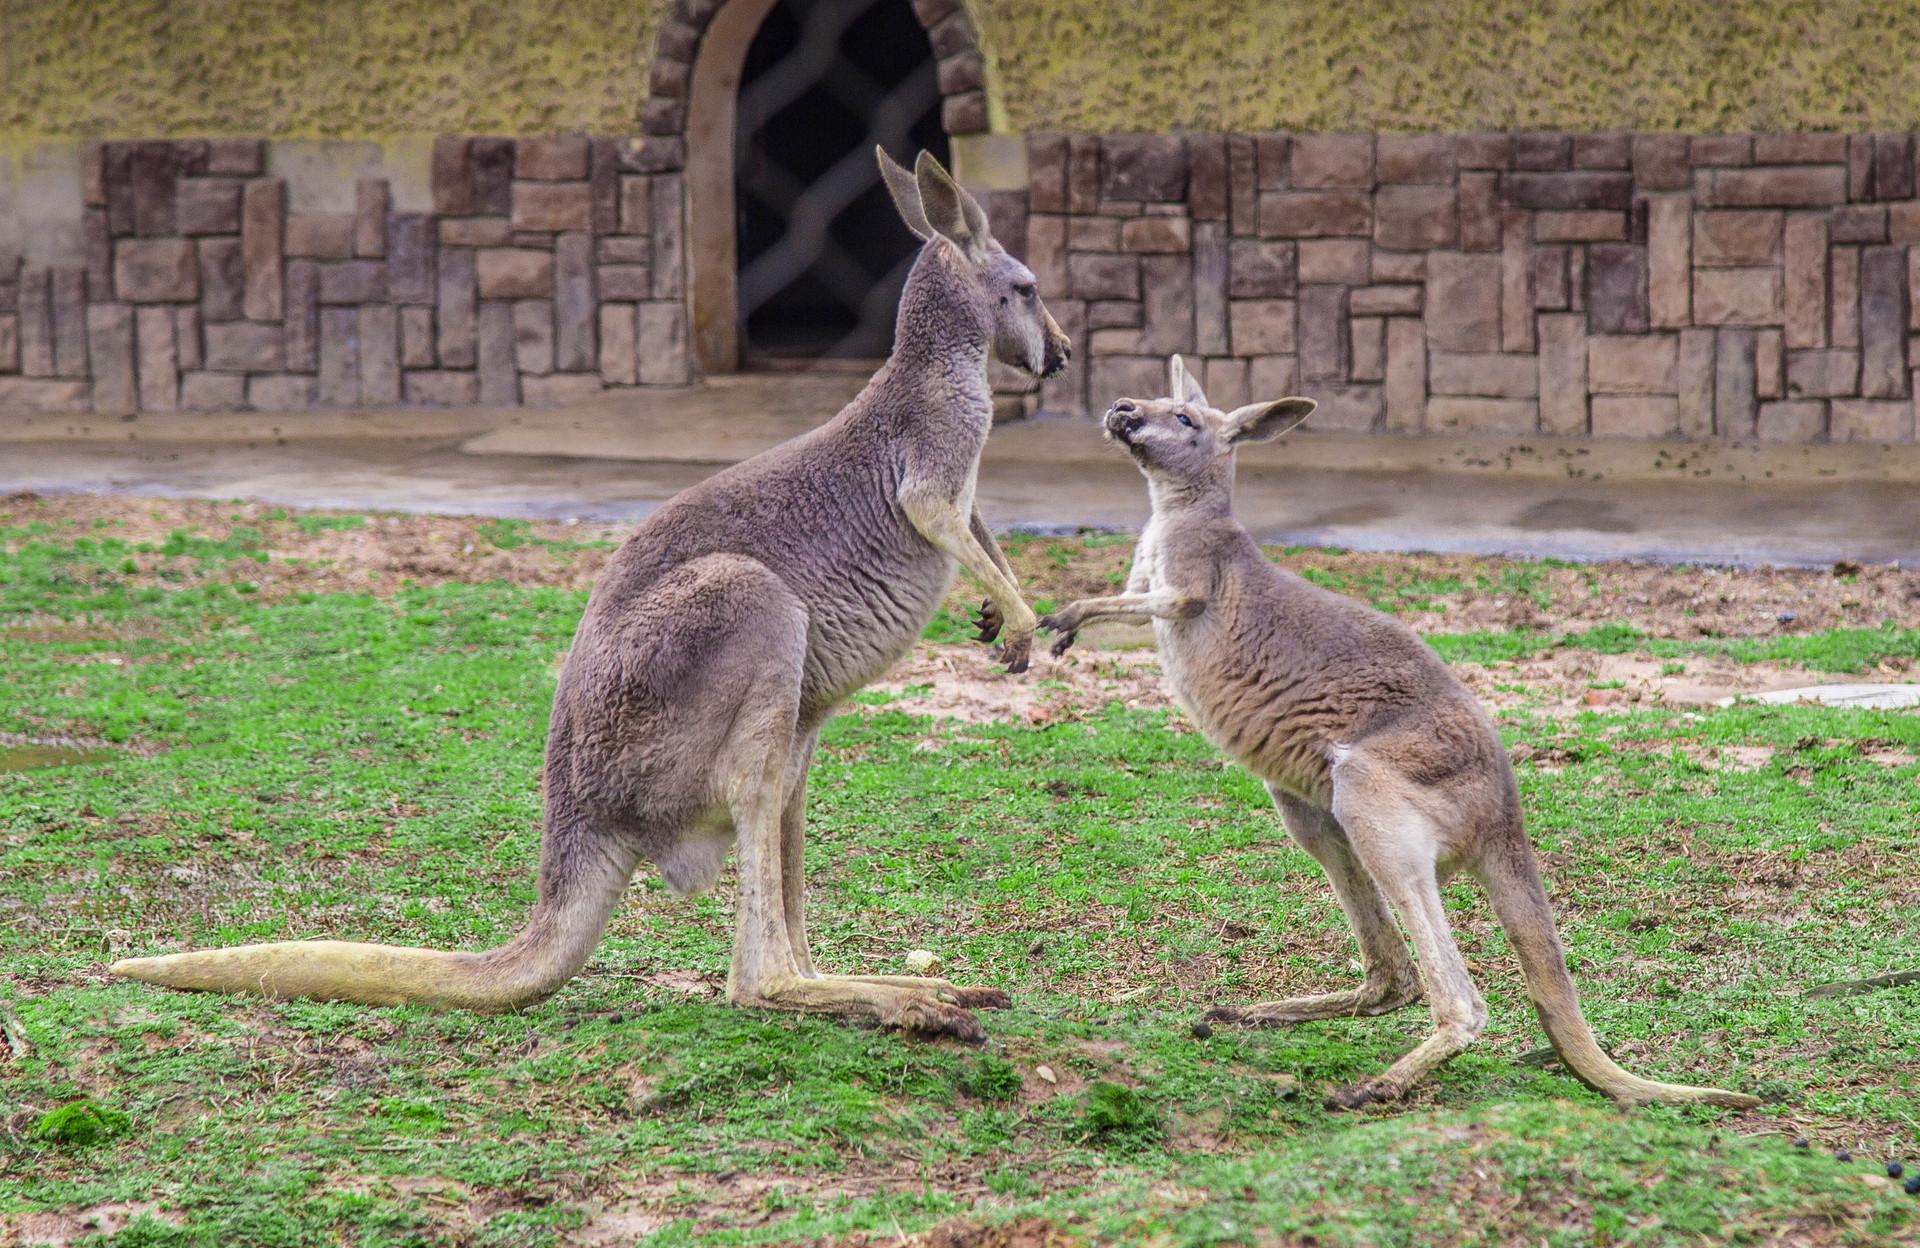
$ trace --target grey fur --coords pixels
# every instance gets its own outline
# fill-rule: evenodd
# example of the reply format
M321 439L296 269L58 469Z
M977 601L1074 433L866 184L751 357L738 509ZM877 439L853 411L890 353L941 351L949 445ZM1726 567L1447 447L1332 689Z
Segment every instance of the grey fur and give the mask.
M1312 412L1309 399L1285 399L1248 405L1229 413L1212 408L1177 356L1171 362L1170 399L1118 400L1104 418L1107 436L1127 448L1147 478L1154 507L1123 595L1073 602L1040 622L1059 634L1052 652L1063 655L1080 627L1096 619L1152 620L1168 685L1182 706L1213 742L1264 781L1290 833L1324 868L1361 945L1365 979L1357 989L1210 1012L1218 1020L1266 1025L1388 1012L1429 996L1436 1032L1383 1074L1332 1094L1329 1106L1344 1109L1397 1097L1480 1035L1488 1016L1448 926L1438 886L1460 868L1481 879L1517 953L1532 999L1556 1052L1575 1076L1620 1101L1698 1101L1741 1108L1758 1102L1745 1094L1648 1081L1622 1070L1602 1051L1581 1013L1523 822L1517 786L1495 726L1475 698L1409 628L1377 611L1311 584L1271 564L1231 512L1235 446L1277 436ZM1417 968L1393 922L1396 914L1419 955Z
M115 972L174 986L376 1001L421 1000L494 1010L541 1000L584 964L640 858L652 860L675 893L699 892L714 883L729 844L738 842L740 879L728 997L740 1005L873 1016L892 1026L979 1038L979 1023L964 1007L1005 1004L1004 993L906 977L823 976L813 969L804 932L802 850L805 777L820 724L851 694L887 670L922 632L961 565L987 586L981 639L998 637L1009 670L1025 670L1035 619L973 505L978 462L992 423L988 356L1035 375L1064 369L1071 347L1036 295L1032 273L993 241L979 206L924 152L911 175L880 154L882 171L909 227L926 239L901 296L893 353L855 400L822 427L708 478L655 511L616 553L592 593L561 675L550 720L538 902L524 933L506 946L473 956L332 942L293 942L117 963Z

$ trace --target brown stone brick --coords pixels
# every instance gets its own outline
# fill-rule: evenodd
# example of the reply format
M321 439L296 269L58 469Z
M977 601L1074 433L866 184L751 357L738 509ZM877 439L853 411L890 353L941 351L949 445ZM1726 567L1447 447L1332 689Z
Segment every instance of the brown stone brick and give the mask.
M1829 216L1831 238L1838 243L1886 243L1889 232L1889 208L1883 204L1856 204L1836 207Z
M1384 388L1377 384L1337 384L1327 383L1316 388L1315 396L1319 404L1312 417L1315 427L1325 431L1374 432L1382 427L1385 409Z
M553 256L551 252L528 249L484 249L476 253L476 276L481 299L549 298L553 293Z
M1300 289L1296 312L1296 340L1301 380L1310 383L1341 382L1350 378L1351 346L1348 337L1349 323L1346 288L1338 286L1303 284Z
M1250 388L1250 368L1248 359L1214 356L1203 360L1203 391L1212 406L1229 411L1253 401Z
M293 213L286 218L285 251L286 256L319 259L347 259L353 256L355 217L353 213Z
M1871 135L1853 135L1848 137L1848 153L1846 169L1848 198L1857 201L1872 198L1873 164L1873 141Z
M313 376L300 374L251 375L246 382L246 404L251 409L264 412L301 411L315 406L318 395L317 379Z
M1920 200L1894 203L1886 206L1888 217L1888 241L1897 244L1909 244L1920 242Z
M1754 136L1754 161L1759 164L1845 164L1847 160L1847 136L1843 134L1799 133L1795 134L1759 134Z
M1510 211L1504 215L1501 261L1501 334L1503 351L1532 353L1535 349L1532 279L1532 249L1529 237L1529 213Z
M687 384L691 379L687 324L684 305L677 302L654 302L639 305L638 316L639 384L678 386Z
M427 306L409 306L400 308L399 321L401 364L406 369L432 368L436 361L434 338L434 309Z
M275 325L243 321L205 324L204 368L214 372L278 372L285 366L284 343L281 327Z
M163 307L149 306L137 309L135 328L135 347L138 405L142 411L171 412L178 410L179 370L175 334L175 321L172 310Z
M1503 132L1474 132L1454 136L1456 160L1462 170L1503 170L1511 167L1513 159L1511 137Z
M1368 187L1373 184L1373 135L1365 133L1351 134L1304 134L1292 136L1288 185L1299 188Z
M511 221L514 229L540 231L591 231L593 208L590 184L583 182L529 182L513 183Z
M199 297L199 275L195 245L191 239L122 239L115 246L115 291L121 299L135 303L192 302Z
M1693 263L1700 267L1736 267L1777 264L1781 262L1782 214L1776 210L1702 211L1694 214Z
M186 179L179 184L175 205L176 225L179 233L191 236L239 233L240 228L242 183L235 179L219 178L215 179Z
M1035 215L1029 218L1026 262L1035 275L1040 294L1047 300L1066 296L1068 284L1067 257L1069 253L1067 238L1070 218L1050 215Z
M1698 325L1754 325L1781 324L1785 316L1781 271L1773 268L1744 268L1740 269L1697 269L1694 276L1693 319Z
M1385 249L1418 251L1455 247L1459 237L1458 203L1452 186L1388 185L1380 188L1375 197L1374 242Z
M652 206L652 237L654 249L651 261L654 296L658 299L679 299L684 291L684 257L683 253L684 221L684 179L680 174L660 176L654 179ZM640 319L644 326L649 314L642 310Z
M402 391L397 308L387 304L369 304L358 309L358 335L361 402L370 406L391 406L400 403Z
M1194 220L1226 220L1229 214L1229 181L1226 136L1196 134L1187 136L1189 167L1188 205Z
M134 308L124 303L96 303L85 308L85 322L89 367L92 383L91 397L94 413L104 416L131 416L138 408L138 396L135 371Z
M1539 394L1538 358L1533 354L1478 353L1458 354L1435 350L1428 355L1429 387L1434 394L1461 396L1532 399Z
M1914 437L1914 405L1908 400L1890 401L1852 400L1835 399L1831 405L1830 436L1835 442L1911 442Z
M557 181L587 178L588 172L589 144L585 137L573 136L519 138L516 147L515 177L524 180Z
M1604 170L1622 170L1631 168L1630 136L1620 131L1577 134L1573 139L1572 166L1577 169Z
M574 403L598 394L604 389L598 373L555 374L543 376L523 376L520 381L523 405L531 407L556 406Z
M346 307L324 307L320 311L319 363L316 402L323 407L343 408L359 406L361 399L357 309Z
M1855 348L1860 342L1859 299L1859 271L1860 249L1852 247L1832 247L1828 254L1829 265L1830 315L1829 340L1834 347Z
M1349 322L1348 336L1351 344L1351 363L1350 374L1355 381L1383 381L1385 377L1385 319L1378 317L1352 317Z
M1687 136L1674 134L1636 134L1631 137L1631 159L1634 184L1642 191L1671 190L1686 190L1692 185L1692 173L1689 158Z
M241 241L234 237L200 238L197 249L200 278L202 314L209 321L238 320L244 315L245 275Z
M1191 263L1185 256L1154 255L1142 259L1143 320L1140 351L1163 353L1194 350L1194 293Z
M246 407L246 376L239 374L228 374L204 372L188 372L182 374L180 388L180 409L188 411L240 411Z
M1570 135L1556 132L1521 132L1512 135L1513 168L1525 171L1555 171L1570 169L1572 160L1572 141Z
M1539 403L1533 399L1457 397L1436 395L1428 400L1426 428L1436 432L1484 432L1531 433L1539 428Z
M319 301L324 305L340 305L385 302L387 298L386 265L379 260L353 260L322 263L317 266L319 281Z
M1689 201L1685 196L1662 195L1648 199L1648 301L1650 325L1657 327L1675 327L1691 323L1691 274L1692 256Z
M1920 249L1909 248L1907 255L1907 268L1909 319L1908 326L1910 330L1920 330Z
M590 192L593 205L593 232L597 235L618 234L621 229L621 172L617 145L610 139L593 139L590 145Z
M610 301L635 302L651 297L650 267L644 263L621 265L601 265L596 268L599 298Z
M386 247L387 283L389 298L398 305L422 305L434 300L434 268L433 219L425 214L393 214L388 218Z
M1372 233L1372 197L1364 191L1318 190L1268 192L1261 195L1259 209L1259 232L1265 237L1291 237L1366 236Z
M555 370L562 372L587 372L596 366L598 351L595 339L596 301L592 278L592 238L583 232L560 235L555 248L554 316L555 320ZM654 290L660 286L656 275Z
M1858 393L1860 370L1860 352L1853 350L1825 349L1821 350L1789 350L1786 354L1786 393L1791 397L1820 397L1851 396Z
M488 215L509 215L511 207L515 141L503 138L479 138L472 140L470 159L472 173L474 204L472 211Z
M1573 211L1546 211L1538 213L1534 220L1534 239L1541 242L1625 241L1628 236L1627 213L1610 210L1577 210Z
M1689 162L1695 166L1739 166L1753 163L1753 151L1752 136L1744 134L1690 136L1689 144Z
M1827 422L1827 403L1823 400L1787 400L1759 404L1753 436L1765 443L1804 443L1824 440Z
M1365 241L1344 239L1305 240L1297 244L1298 278L1301 283L1360 285L1369 281L1371 271L1369 246Z
M1068 291L1073 297L1087 299L1136 299L1140 298L1139 259L1133 256L1090 253L1074 253L1067 257Z
M26 377L50 377L55 375L55 357L52 306L52 275L46 268L30 266L22 270L18 294L20 370Z
M1646 249L1629 244L1593 244L1586 248L1585 301L1591 333L1639 333L1649 329L1648 294L1648 258Z
M1185 218L1161 217L1143 217L1125 222L1120 229L1120 250L1137 253L1169 253L1190 251L1192 244L1191 221Z
M1715 402L1715 433L1723 437L1745 438L1752 436L1757 408L1756 336L1753 330L1728 328L1717 331L1714 386Z
M1579 436L1587 433L1589 420L1587 370L1588 354L1585 316L1576 314L1541 315L1537 319L1539 345L1538 360L1541 429L1547 433L1566 436Z
M1464 251L1492 251L1500 249L1501 217L1498 195L1498 174L1473 172L1461 174L1458 199L1460 246Z
M505 217L476 217L459 219L444 219L439 222L440 243L444 246L473 247L509 246L514 231Z
M1186 198L1188 170L1184 140L1178 135L1132 134L1108 136L1102 139L1102 160L1101 195L1103 199L1163 202L1179 202Z
M1233 268L1229 258L1234 241L1229 239L1227 223L1221 221L1201 221L1194 226L1193 281L1196 349L1210 355L1224 355L1229 349L1228 322L1228 302ZM1278 293L1294 293L1291 289Z
M1293 395L1299 390L1297 359L1294 355L1263 355L1249 359L1248 391L1250 396L1263 400Z
M1863 249L1860 264L1861 378L1860 395L1870 399L1905 398L1908 392L1907 336L1909 317L1906 253L1902 247L1878 246Z
M1565 310L1568 300L1567 248L1562 246L1541 246L1534 249L1532 255L1532 279L1535 309L1549 311Z
M1699 439L1712 436L1715 425L1715 401L1714 388L1716 335L1714 330L1689 328L1679 331L1676 370L1679 430L1683 437Z
M477 325L476 252L463 248L443 248L439 256L437 294L438 355L442 365L449 368L471 368L475 363L475 342Z
M51 270L51 301L55 371L58 376L81 378L88 376L88 337L86 276L84 269L63 266Z
M475 373L468 371L410 371L403 374L403 386L406 402L411 405L428 406L470 406L478 402L478 379Z
M477 327L479 393L482 404L513 405L519 403L519 392L512 304L497 300L483 300L479 309Z
M1376 178L1380 184L1427 184L1452 185L1456 173L1455 144L1450 137L1442 135L1402 135L1382 134L1377 137L1375 146Z
M1294 301L1281 299L1232 300L1229 309L1231 353L1237 355L1291 354L1296 350L1297 308Z
M209 142L207 169L208 174L238 175L248 177L260 175L264 167L264 143L256 139L217 139Z
M1705 206L1732 207L1804 207L1833 205L1847 202L1846 171L1836 166L1778 166L1746 169L1714 169L1702 171L1696 191L1700 203Z
M1067 179L1068 171L1068 138L1058 132L1034 132L1027 135L1028 179L1031 210L1036 213L1062 214L1068 211Z
M1091 331L1113 328L1139 329L1143 323L1143 305L1136 301L1108 300L1091 302L1087 306L1087 328Z
M650 233L652 212L652 197L651 179L646 177L626 177L621 180L620 203L620 228L622 232L631 235L646 235Z
M1289 135L1273 132L1264 132L1253 136L1257 170L1257 185L1260 190L1280 189L1288 185L1288 169L1291 151L1291 141Z
M1898 200L1911 198L1914 194L1914 182L1911 135L1902 133L1892 134L1878 134L1873 137L1873 171L1872 194L1876 200Z
M189 305L170 309L175 327L175 347L181 371L199 369L202 365L201 323L197 307Z
M0 411L11 413L56 412L82 412L88 409L90 399L90 385L84 381L61 381L6 377L0 377Z
M1427 355L1424 329L1417 319L1406 317L1396 317L1385 320L1385 354L1383 395L1385 428L1398 432L1417 432L1424 426L1427 397Z
M596 255L599 262L607 264L648 264L651 258L651 241L641 238L619 237L604 237L596 240Z
M1068 185L1068 210L1075 214L1089 214L1097 211L1101 189L1101 146L1099 138L1088 136L1072 136L1069 141Z
M1255 140L1245 136L1230 136L1228 140L1229 198L1229 218L1232 231L1235 235L1251 235L1258 229L1258 168Z
M1778 398L1784 396L1784 347L1782 330L1774 328L1760 328L1755 334L1755 385L1757 397L1764 399Z
M1785 343L1790 348L1823 347L1827 342L1828 226L1823 214L1796 213L1787 215L1783 233Z
M464 216L476 211L470 159L470 140L464 138L443 137L435 139L432 152L431 183L435 213L444 216Z
M1149 350L1143 343L1142 328L1116 328L1091 329L1087 337L1087 350L1092 355L1137 355Z
M1443 252L1429 254L1429 285L1424 315L1427 339L1433 351L1491 353L1500 349L1501 261L1497 256Z
M1357 316L1420 316L1424 305L1424 286L1415 284L1392 284L1388 285L1374 285L1353 289L1349 300L1350 311Z
M1501 201L1504 206L1537 210L1611 210L1624 212L1631 206L1634 186L1632 176L1624 173L1583 171L1559 173L1510 173L1502 175L1500 183Z
M318 368L320 330L318 296L319 280L317 263L309 260L293 260L286 265L286 296L285 341L286 366L289 371L312 372Z
M163 141L134 143L128 167L133 199L133 232L140 237L163 237L176 233L174 209L178 169L172 144Z
M1374 249L1371 259L1371 280L1377 283L1396 282L1425 282L1427 273L1425 253L1397 253Z
M1591 401L1591 432L1593 436L1650 439L1676 436L1679 432L1680 420L1678 399L1667 395L1641 395L1625 396L1596 394Z
M358 257L380 259L387 255L387 222L391 200L389 184L386 179L359 179L356 185L356 207L354 219L353 254Z
M1593 394L1673 394L1677 392L1678 336L1673 334L1622 335L1596 335L1588 339L1589 361L1588 366L1589 388Z
M131 166L134 144L122 142L105 143L102 158L104 187L109 214L110 234L116 238L132 235L135 230L135 213Z
M83 212L82 223L90 297L99 300L111 299L113 294L112 253L113 242L105 209L89 208ZM14 260L0 254L0 309L13 307L12 279L14 274Z

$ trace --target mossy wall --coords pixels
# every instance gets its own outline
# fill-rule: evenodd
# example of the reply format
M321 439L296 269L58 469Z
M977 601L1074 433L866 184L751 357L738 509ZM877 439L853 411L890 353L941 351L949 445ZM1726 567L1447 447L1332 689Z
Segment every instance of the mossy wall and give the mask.
M1320 129L1465 130L1533 127L1691 131L1920 128L1920 59L1910 55L1915 26L1912 0L1729 0L1725 3L1636 0L1222 0L1133 4L1102 0L970 0L991 65L995 113L1012 130ZM49 137L223 135L378 137L406 133L627 133L635 130L659 0L0 0L0 142Z

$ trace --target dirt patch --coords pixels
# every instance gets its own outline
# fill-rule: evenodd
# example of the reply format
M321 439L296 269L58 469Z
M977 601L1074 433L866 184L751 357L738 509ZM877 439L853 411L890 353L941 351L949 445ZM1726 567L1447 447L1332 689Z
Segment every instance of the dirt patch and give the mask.
M63 1248L89 1237L112 1238L130 1223L143 1216L177 1227L181 1225L180 1216L163 1210L154 1202L114 1202L68 1211L0 1215L0 1242Z
M919 1234L904 1236L861 1233L835 1241L815 1241L817 1245L831 1245L835 1248L922 1248L1079 1248L1083 1241L1055 1223L1045 1219L1029 1217L1002 1224L985 1224L969 1219L941 1224Z
M1042 656L1028 673L1012 676L995 666L986 647L922 645L871 689L889 697L884 708L975 723L1019 721L1042 724L1075 719L1117 703L1130 708L1162 708L1171 704L1150 654L1092 651L1058 662Z

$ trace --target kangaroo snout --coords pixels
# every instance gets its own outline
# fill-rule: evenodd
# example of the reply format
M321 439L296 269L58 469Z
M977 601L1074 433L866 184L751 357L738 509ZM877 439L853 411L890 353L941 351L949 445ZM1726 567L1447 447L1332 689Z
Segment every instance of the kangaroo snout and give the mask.
M1057 326L1050 326L1050 331L1047 335L1040 374L1042 378L1050 379L1061 375L1065 370L1071 357L1072 351L1070 340Z
M1130 445L1132 438L1145 422L1133 400L1123 398L1116 401L1108 410L1104 418L1104 427L1109 436Z

